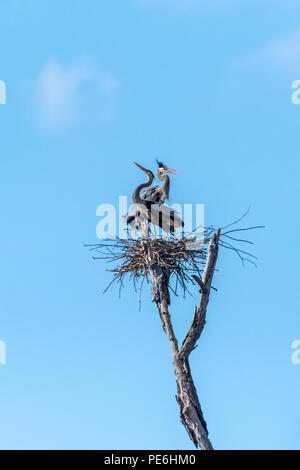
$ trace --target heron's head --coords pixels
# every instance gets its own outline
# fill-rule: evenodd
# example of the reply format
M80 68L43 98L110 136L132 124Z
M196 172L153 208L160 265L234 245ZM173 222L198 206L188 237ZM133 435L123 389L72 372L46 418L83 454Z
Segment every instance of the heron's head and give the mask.
M164 175L162 174L167 173L175 175L177 174L177 171L172 169L168 168L169 167L162 162L156 159L157 165L158 165L157 172L158 177Z
M151 181L151 179L153 180L154 179L154 175L151 170L149 170L145 168L138 164L139 163L134 162L134 164L140 168L149 178Z

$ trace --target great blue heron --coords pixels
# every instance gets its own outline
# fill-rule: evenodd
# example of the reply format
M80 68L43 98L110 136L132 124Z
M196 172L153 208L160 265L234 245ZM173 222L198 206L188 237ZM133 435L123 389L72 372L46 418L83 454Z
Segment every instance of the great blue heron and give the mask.
M141 194L141 198L147 200L157 203L163 204L167 198L168 201L169 197L170 185L170 181L169 177L167 173L175 175L177 174L177 171L169 168L163 163L157 160L158 167L156 171L157 178L163 182L162 186L155 185L157 186L152 186L146 190Z
M154 179L154 175L151 171L146 169L137 163L135 161L134 164L144 171L148 177L148 181L137 186L132 195L132 201L133 205L129 211L126 215L126 223L132 227L132 228L139 229L142 222L148 220L148 213L151 205L150 201L141 198L141 191L145 188L150 187Z
M157 203L148 199L143 199L140 194L143 189L150 186L152 184L154 177L153 173L135 162L134 162L148 177L148 182L138 185L132 195L132 199L133 205L126 217L126 223L131 225L132 228L140 229L141 221L147 221L162 228L167 233L173 233L176 227L183 227L184 223L176 213L175 210L168 207L162 204Z

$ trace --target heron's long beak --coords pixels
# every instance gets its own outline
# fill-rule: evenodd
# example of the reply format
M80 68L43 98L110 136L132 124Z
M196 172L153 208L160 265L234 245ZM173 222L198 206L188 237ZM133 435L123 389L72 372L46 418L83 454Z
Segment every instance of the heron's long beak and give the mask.
M132 162L137 166L142 170L145 171L148 171L146 169L137 163L136 162Z
M176 170L170 169L169 168L165 170L166 172L174 175L177 175L178 172Z

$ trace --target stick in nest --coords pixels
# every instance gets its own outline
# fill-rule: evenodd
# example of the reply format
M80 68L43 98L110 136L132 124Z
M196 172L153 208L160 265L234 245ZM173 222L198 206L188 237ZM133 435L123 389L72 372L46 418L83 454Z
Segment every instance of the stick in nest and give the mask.
M154 239L149 239L145 240L118 239L112 240L106 240L96 245L88 245L90 249L101 255L99 256L94 256L93 259L102 259L110 263L115 263L115 268L106 270L114 274L113 279L107 287L104 292L108 290L110 286L116 282L121 285L126 277L133 281L135 285L140 282L149 282L148 255L148 248L150 247L154 257L153 261L168 272L170 276L175 282L174 293L180 288L186 293L189 281L194 284L193 275L201 276L207 254L206 249L207 245L205 241L193 249L193 241L184 239L164 239L160 238Z
M189 283L195 284L201 279L207 256L207 247L212 234L216 232L214 226L203 228L201 243L195 241L195 237L191 237L193 233L187 235L181 239L172 238L124 239L116 238L103 240L100 244L86 245L101 256L93 256L93 259L102 259L109 263L113 263L116 267L106 270L113 273L113 278L104 291L105 293L115 283L119 284L120 292L126 277L133 282L135 287L139 285L140 295L143 282L151 282L149 274L148 254L150 248L153 255L153 262L168 272L170 289L176 296L180 290L185 295L189 291L188 287ZM256 265L254 261L255 256L231 244L230 242L253 244L250 241L233 237L232 233L251 230L264 227L260 226L243 228L224 231L229 227L238 223L247 215L248 210L243 216L231 224L223 228L220 234L219 245L235 252L243 264L246 261Z

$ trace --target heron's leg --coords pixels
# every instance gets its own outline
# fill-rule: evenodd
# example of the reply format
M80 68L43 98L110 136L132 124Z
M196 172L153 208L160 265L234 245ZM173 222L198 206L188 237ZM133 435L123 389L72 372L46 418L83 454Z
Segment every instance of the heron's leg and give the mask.
M154 234L155 240L157 237L156 231L155 224L152 224L153 226Z
M154 234L151 227L150 228L150 232L151 238L153 236L154 238Z
M149 238L149 226L147 222L148 221L142 220L139 223L139 229L141 236L142 239L146 239Z
M144 228L145 238L149 239L151 234L150 225L148 220L145 220L144 223Z

